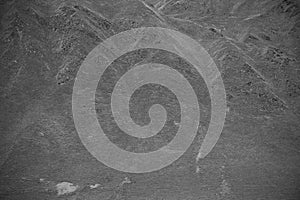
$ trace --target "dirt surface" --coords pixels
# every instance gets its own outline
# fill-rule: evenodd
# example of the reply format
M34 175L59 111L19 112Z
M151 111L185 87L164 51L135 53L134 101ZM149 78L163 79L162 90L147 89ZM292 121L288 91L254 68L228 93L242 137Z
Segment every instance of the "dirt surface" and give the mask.
M293 0L114 0L0 0L1 29L0 34L0 183L0 199L41 200L51 199L82 200L242 200L296 200L300 198L300 65L299 58L300 14L299 1ZM133 65L141 62L148 63L153 61L180 66L185 70L181 72L187 76L195 87L201 109L200 129L194 142L185 154L171 165L158 171L144 174L134 174L121 172L111 169L95 159L83 146L76 131L72 117L72 90L77 71L85 58L92 49L107 38L123 31L138 27L161 27L173 29L188 35L204 47L213 59L222 75L227 95L228 110L224 129L217 144L207 157L196 162L196 158L209 121L210 100L202 78L177 56L153 49L132 52L114 62L115 67L122 65ZM166 88L148 85L133 95L130 106L132 119L139 125L149 124L148 110L154 103L160 103L170 110L167 122L177 120L179 111L177 98ZM123 148L132 151L148 151L161 147L172 139L172 131L177 129L167 125L158 139L151 143L132 144L137 142L111 133L111 140ZM154 98L147 101L149 94ZM100 111L99 122L103 119Z

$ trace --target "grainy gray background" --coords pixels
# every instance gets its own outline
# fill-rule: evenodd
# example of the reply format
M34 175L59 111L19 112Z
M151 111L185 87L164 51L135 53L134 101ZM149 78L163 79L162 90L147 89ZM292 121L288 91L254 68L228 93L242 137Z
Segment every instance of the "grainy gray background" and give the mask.
M158 0L77 0L0 0L1 28L0 41L0 199L57 199L84 200L193 200L211 199L244 200L295 200L300 198L300 150L299 145L300 123L300 75L299 54L300 19L299 2L295 0L161 0L160 4ZM194 143L181 159L160 171L147 174L127 174L113 170L100 163L88 153L81 143L73 124L71 106L72 87L77 70L87 54L99 43L109 37L122 31L141 26L155 26L175 29L192 37L205 47L214 60L222 74L227 94L228 111L225 126L220 139L211 153L197 164L195 159L207 127L208 103L205 86L198 86L203 102L203 116L202 127ZM56 184L66 181L78 186L76 192L58 196ZM133 116L137 123L144 124L150 121L144 113L146 104L133 108ZM122 59L116 65L141 59L159 59L151 49L146 56L138 53ZM166 53L161 59L167 58L180 65L185 65ZM160 96L155 102L166 101L167 97ZM96 183L102 185L93 190L89 186ZM146 92L138 94L137 98L145 99ZM200 79L194 78L195 84L202 83ZM193 70L186 73L193 77ZM125 145L126 141L120 140L119 143ZM165 144L162 139L159 144Z

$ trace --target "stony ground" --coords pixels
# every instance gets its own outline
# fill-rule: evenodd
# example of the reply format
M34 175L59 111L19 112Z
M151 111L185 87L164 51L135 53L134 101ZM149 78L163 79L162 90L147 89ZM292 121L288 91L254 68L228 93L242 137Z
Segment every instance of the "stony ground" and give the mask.
M0 135L0 199L24 199L113 200L203 200L207 199L250 200L296 200L300 198L300 140L300 72L299 57L300 15L299 2L290 0L111 0L0 0L1 27L0 50ZM132 174L115 171L102 164L90 155L80 141L73 123L71 107L72 88L77 71L85 57L97 44L109 37L125 30L143 26L156 26L174 29L186 34L198 41L209 53L214 60L222 74L227 94L228 111L225 126L220 139L211 153L204 159L196 163L196 158L207 124L205 111L202 121L202 128L193 144L181 158L170 166L159 171L147 174ZM133 108L133 117L138 124L147 124L149 120L146 115L138 116L141 110ZM153 50L149 50L145 53L147 59L163 60L165 57ZM121 58L119 62L141 60L142 54L136 52L126 58ZM210 108L206 104L209 100L203 95L203 109ZM158 94L162 98L152 102L160 102L169 98ZM135 96L145 98L146 93L140 92ZM176 59L166 53L176 66ZM194 80L196 84L201 82L201 78ZM118 140L121 145L126 143Z

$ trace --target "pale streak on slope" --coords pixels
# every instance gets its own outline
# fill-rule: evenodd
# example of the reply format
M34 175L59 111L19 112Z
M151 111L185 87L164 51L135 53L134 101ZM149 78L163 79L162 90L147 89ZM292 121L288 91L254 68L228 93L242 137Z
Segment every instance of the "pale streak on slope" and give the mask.
M163 22L166 23L165 19L163 18L159 12L159 11L154 8L150 6L142 0L137 0L140 2L147 8L152 11L155 15L157 17Z
M162 1L158 1L154 6L158 11L159 9L159 11L163 9L173 1L171 0L160 0Z

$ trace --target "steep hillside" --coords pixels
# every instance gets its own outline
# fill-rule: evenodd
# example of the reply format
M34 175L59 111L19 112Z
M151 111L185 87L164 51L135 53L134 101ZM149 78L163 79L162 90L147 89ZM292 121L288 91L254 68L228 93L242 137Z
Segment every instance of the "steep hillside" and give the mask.
M299 195L300 159L299 139L300 127L299 123L300 113L300 16L299 1L293 0L120 0L1 0L0 5L0 135L0 199L72 199L135 200L178 199L182 200L215 199L273 199L296 199ZM208 124L209 99L205 97L205 86L199 86L199 96L203 97L203 116L201 128L193 144L183 157L168 167L156 172L141 175L118 172L107 167L91 156L81 143L75 128L72 116L72 90L76 74L81 64L90 51L104 40L123 31L139 27L161 27L173 29L186 34L200 43L212 57L222 75L227 95L228 114L221 138L212 152L204 159L196 163L196 157ZM180 66L188 65L174 55L151 49L140 52L133 52L119 59L114 65L131 64L142 62L160 61ZM58 196L56 185L61 182L69 182L79 186L74 193ZM147 117L141 117L137 113L132 115L143 124L149 123ZM137 104L136 111L145 111L144 105ZM172 104L171 100L161 94L160 98ZM204 81L196 76L194 83L199 84ZM115 138L119 143L128 145L125 141ZM186 74L194 75L192 70L185 70ZM137 95L145 99L146 93ZM161 144L169 140L162 138Z

